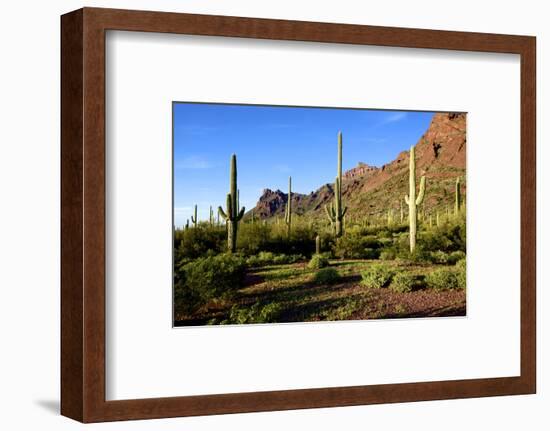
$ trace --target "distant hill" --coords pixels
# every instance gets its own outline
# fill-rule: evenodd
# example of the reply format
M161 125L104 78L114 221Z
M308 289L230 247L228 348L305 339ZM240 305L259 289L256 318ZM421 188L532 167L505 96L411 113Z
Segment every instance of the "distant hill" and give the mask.
M439 113L434 115L429 127L416 143L417 187L421 173L426 175L426 195L424 206L425 213L431 213L437 209L443 212L454 204L454 190L456 178L461 176L461 188L464 195L466 188L466 113ZM342 195L344 203L348 208L347 219L358 219L386 214L388 209L392 208L397 218L399 213L400 201L405 205L403 199L408 192L408 173L409 151L403 151L391 162L380 167L370 166L361 162L357 166L343 173ZM333 197L333 184L325 184L309 194L292 193L293 213L315 217L324 217L324 205L329 203ZM289 196L280 190L264 189L255 207L246 213L246 218L250 218L253 212L256 218L266 219L283 215ZM344 160L346 155L344 146Z

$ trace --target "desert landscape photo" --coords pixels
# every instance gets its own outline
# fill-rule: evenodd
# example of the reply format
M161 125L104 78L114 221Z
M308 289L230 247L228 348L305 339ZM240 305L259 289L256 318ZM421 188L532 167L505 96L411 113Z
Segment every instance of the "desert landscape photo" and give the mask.
M174 326L185 326L466 316L466 113L192 103L173 103L174 166L173 191L173 314Z

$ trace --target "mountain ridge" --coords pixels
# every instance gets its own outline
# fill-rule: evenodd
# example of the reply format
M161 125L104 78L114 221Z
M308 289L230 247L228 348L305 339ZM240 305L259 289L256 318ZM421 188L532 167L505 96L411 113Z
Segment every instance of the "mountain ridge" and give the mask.
M466 189L466 113L435 113L429 126L416 143L417 184L422 173L426 176L427 188L424 210L430 212L444 210L454 203L454 190L456 178L461 176L461 189L464 193ZM386 214L389 209L400 210L400 202L408 191L408 167L409 151L405 150L399 153L394 160L379 167L369 165L363 162L358 162L357 166L342 173L342 197L348 209L347 217L352 219ZM315 218L323 215L323 206L331 201L334 195L333 184L324 184L310 194L292 193L293 213L299 215L309 215ZM280 190L265 188L255 207L248 211L245 217L249 218L253 215L261 219L268 219L283 215L288 201L288 194Z

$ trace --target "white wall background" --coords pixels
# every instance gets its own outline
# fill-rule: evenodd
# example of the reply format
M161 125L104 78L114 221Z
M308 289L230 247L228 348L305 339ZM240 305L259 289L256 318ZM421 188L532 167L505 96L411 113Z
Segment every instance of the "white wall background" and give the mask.
M544 82L544 76L550 76L550 35L544 1L528 0L518 2L465 0L451 4L429 0L381 2L281 0L274 1L230 0L219 2L212 0L158 0L90 1L85 3L70 1L31 2L22 0L3 4L1 26L0 111L0 254L0 319L2 351L0 355L0 426L8 430L27 429L55 430L78 429L83 425L59 416L59 32L59 15L82 5L350 23L534 35L538 36L538 110L539 220L548 219L550 174L541 169L550 162L550 151L542 144L548 140L549 128L542 121L550 115L550 86ZM539 365L538 394L533 396L491 398L224 416L90 425L87 429L217 430L222 429L358 429L372 428L421 430L514 429L546 430L550 423L550 374L545 367L550 357L550 341L545 334L550 327L550 318L543 312L550 307L550 296L545 290L550 274L542 265L550 256L550 230L539 222L538 251L538 317Z

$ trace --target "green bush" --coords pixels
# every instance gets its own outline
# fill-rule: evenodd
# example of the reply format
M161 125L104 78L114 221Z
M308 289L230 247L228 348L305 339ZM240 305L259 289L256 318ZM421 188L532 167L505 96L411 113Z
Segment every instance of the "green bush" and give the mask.
M458 277L458 270L454 267L449 268L443 268L437 269L427 274L425 278L426 283L428 287L437 290L446 290L455 289L459 288Z
M409 272L402 271L395 274L393 277L390 287L393 291L401 293L411 292L415 287L417 283L417 277Z
M280 255L276 255L273 259L273 264L290 264L305 260L307 258L301 254L289 254L291 255L283 254L278 254Z
M461 289L466 289L466 259L462 259L457 262L455 266L457 273L457 278L458 288Z
M257 303L251 306L241 307L234 305L231 309L229 319L223 322L225 324L239 324L262 323L272 323L277 322L282 309L281 305L277 303L271 303L266 305L259 303Z
M237 249L241 252L247 255L252 255L266 249L269 243L271 230L270 227L259 222L253 223L243 223L239 223L237 239Z
M361 283L365 286L369 288L380 288L385 287L389 285L395 273L395 270L383 264L372 264L369 268L361 273L362 281Z
M429 253L431 261L435 263L442 264L449 264L453 265L461 259L465 258L466 254L462 251L458 250L448 253L441 250L437 250Z
M464 260L466 257L466 253L461 250L456 250L458 251L451 252L448 257L448 263L451 264L455 264L459 262L460 260Z
M346 232L343 236L337 239L334 245L334 256L341 258L366 259L378 259L380 243L378 240L374 240L369 236L363 236L357 232Z
M289 255L283 254L276 254L271 252L263 251L255 255L249 256L246 260L247 266L261 266L275 264L289 264L294 263L305 260L305 256L298 254L293 254Z
M340 275L336 269L329 267L323 268L318 270L315 274L313 280L315 284L323 285L328 284L333 284L337 282L341 279Z
M267 252L263 251L255 255L249 256L246 261L247 265L252 266L258 266L267 265L272 263L275 256L272 252Z
M442 225L441 227L437 227L428 231L421 231L417 239L417 244L427 251L435 251L439 250L449 252L460 250L464 252L466 251L466 226L463 220L462 220L451 223Z
M245 273L245 264L242 258L229 254L221 254L221 255L199 258L177 270L174 294L175 305L177 309L189 311L193 310L213 299L222 299L229 296L242 286Z
M329 260L324 256L320 254L317 254L313 255L309 263L308 264L308 268L313 269L320 269L328 266L329 264Z
M391 249L384 249L380 254L379 259L387 261L388 260L395 260L397 256L396 251Z
M406 248L399 248L397 252L397 258L403 261L422 263L425 262L431 262L431 257L429 252L425 251L422 247L417 245L415 250L412 254L409 249L409 245L407 244Z
M224 228L216 227L212 227L207 224L202 223L195 227L184 230L180 230L176 232L174 240L175 251L174 256L174 261L179 263L182 260L188 260L206 256L210 251L215 253L225 251L227 246L227 236Z

